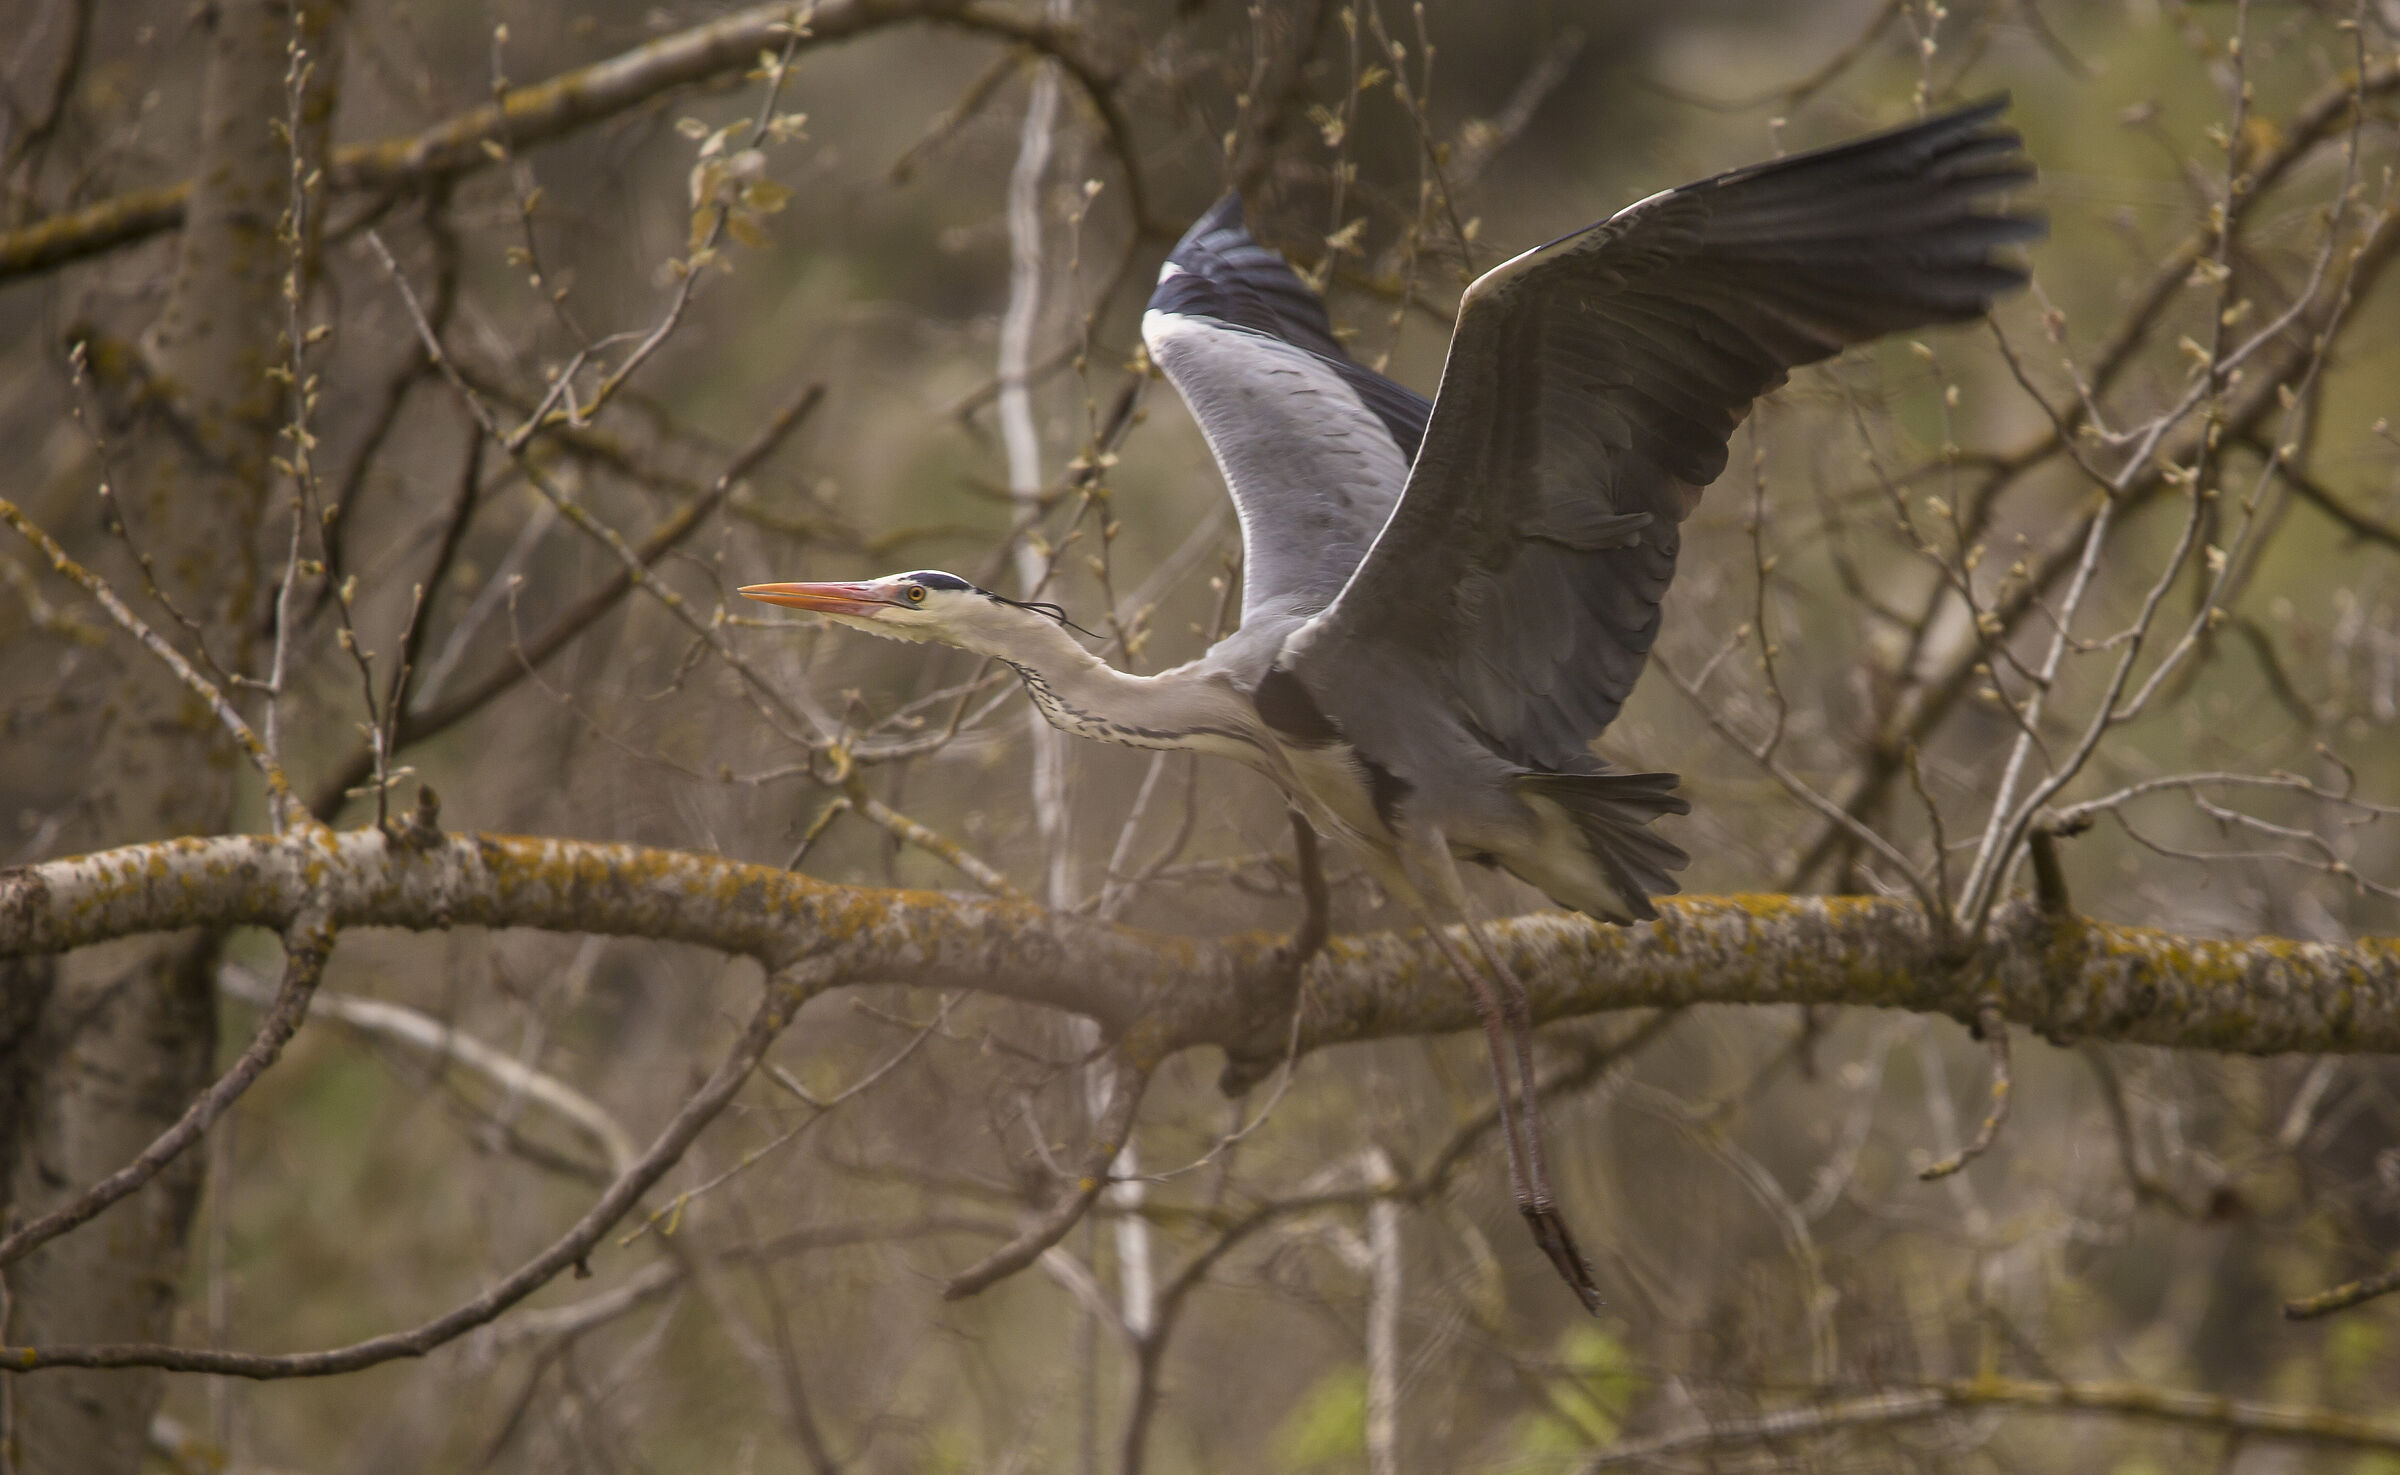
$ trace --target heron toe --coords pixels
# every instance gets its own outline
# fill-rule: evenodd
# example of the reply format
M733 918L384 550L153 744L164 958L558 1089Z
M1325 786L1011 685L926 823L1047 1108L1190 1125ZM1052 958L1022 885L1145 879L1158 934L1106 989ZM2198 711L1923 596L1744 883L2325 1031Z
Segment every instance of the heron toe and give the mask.
M1525 1203L1519 1207L1537 1243L1588 1312L1597 1315L1602 1304L1602 1298L1587 1262L1576 1245L1564 1220L1553 1205L1545 1203Z

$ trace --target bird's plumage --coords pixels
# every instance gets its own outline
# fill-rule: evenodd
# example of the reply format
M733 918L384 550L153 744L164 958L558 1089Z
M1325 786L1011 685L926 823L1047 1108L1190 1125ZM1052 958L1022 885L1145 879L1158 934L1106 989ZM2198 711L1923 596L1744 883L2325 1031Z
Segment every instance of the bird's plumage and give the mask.
M1296 622L1324 609L1349 580L1401 493L1433 406L1423 396L1353 361L1338 341L1321 301L1279 255L1255 242L1243 225L1239 196L1228 196L1195 223L1171 252L1143 318L1146 347L1179 389L1209 444L1244 525L1243 633L1226 653L1254 682L1265 667L1244 654L1270 657Z
M2039 218L1988 207L2033 174L1994 101L1846 144L1746 168L1661 194L1493 268L1467 288L1436 400L1426 402L1348 358L1315 296L1290 268L1246 234L1232 196L1205 215L1170 256L1144 324L1151 351L1192 407L1240 509L1245 543L1245 625L1226 661L1290 742L1344 742L1391 830L1431 817L1466 854L1489 854L1566 903L1611 916L1644 916L1685 858L1645 825L1680 808L1669 776L1612 775L1590 746L1625 703L1654 643L1687 512L1724 467L1731 432L1789 370L1892 331L1973 317L2025 275L1992 253L2041 234ZM1557 861L1514 863L1510 851L1555 842L1563 813L1607 886L1559 877Z
M906 640L942 640L1010 663L1053 725L1104 741L1220 754L1266 773L1317 827L1341 836L1403 904L1435 921L1420 879L1454 916L1469 913L1455 858L1499 864L1561 903L1616 922L1648 917L1687 857L1651 824L1686 809L1672 774L1614 772L1591 749L1622 706L1653 647L1686 513L1725 464L1729 439L1754 402L1796 367L1905 327L1971 318L2024 275L1992 252L2040 233L2039 220L1985 206L2032 176L1997 102L1659 194L1487 272L1466 290L1437 398L1431 402L1349 359L1315 291L1243 228L1239 199L1228 196L1171 253L1144 318L1144 342L1191 407L1239 510L1245 548L1243 626L1196 661L1150 677L1118 671L1069 637L1061 610L1010 600L933 570L855 584L753 584L743 594ZM1541 1148L1528 995L1495 950L1478 966L1433 927L1427 936L1475 995L1493 1056L1514 1194L1538 1244L1589 1308L1600 1292L1552 1200Z
M1993 248L2040 234L2037 219L1985 211L1989 199L2032 178L2013 132L1990 126L2003 104L1997 101L1863 140L1748 168L1648 198L1604 222L1513 258L1467 289L1423 447L1397 511L1332 608L1294 639L1286 661L1330 704L1345 700L1338 678L1370 649L1390 651L1427 677L1426 697L1457 712L1509 759L1540 770L1576 766L1628 696L1657 634L1660 604L1675 570L1681 519L1725 466L1728 440L1756 400L1795 368L1895 330L1974 317L2025 275L1992 259ZM1429 587L1449 592L1440 602L1415 597Z
M1228 194L1190 227L1170 254L1146 311L1201 319L1278 340L1321 358L1383 424L1406 461L1414 458L1432 408L1431 400L1352 359L1334 329L1321 299L1279 254L1255 241L1247 232L1239 195Z
M1329 360L1278 338L1223 327L1212 320L1152 311L1144 325L1150 352L1176 383L1208 440L1242 523L1245 554L1242 609L1243 645L1256 644L1271 631L1277 638L1331 603L1353 574L1405 485L1410 460ZM1288 495L1294 485L1308 488L1305 499Z
M1406 864L1465 855L1506 868L1562 903L1614 921L1647 917L1686 856L1650 824L1687 808L1671 775L1614 772L1592 749L1633 688L1656 638L1685 515L1726 463L1728 440L1756 400L1796 368L1891 331L1973 317L2025 275L1994 252L2040 234L2040 220L1993 204L2033 175L1995 101L1839 146L1758 165L1657 195L1485 272L1465 292L1437 398L1430 402L1349 358L1314 290L1243 228L1239 199L1228 196L1193 226L1168 258L1144 318L1144 341L1193 411L1239 509L1245 549L1242 627L1195 662L1150 678L1117 671L1079 647L1046 615L932 571L858 585L755 585L751 593L905 639L942 639L1010 662L1056 725L1108 741L1219 752L1266 772L1323 826L1353 841L1387 883L1407 889Z

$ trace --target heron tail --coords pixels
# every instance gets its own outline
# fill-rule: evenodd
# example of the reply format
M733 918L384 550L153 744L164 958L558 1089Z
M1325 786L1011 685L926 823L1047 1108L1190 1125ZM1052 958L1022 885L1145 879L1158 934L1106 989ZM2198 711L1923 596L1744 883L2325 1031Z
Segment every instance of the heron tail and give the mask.
M1690 857L1677 845L1649 828L1662 815L1689 813L1691 804L1675 792L1678 774L1605 772L1590 774L1532 773L1521 780L1529 790L1557 804L1572 819L1592 858L1636 918L1644 921L1657 915L1647 898L1680 890L1670 873L1688 866Z

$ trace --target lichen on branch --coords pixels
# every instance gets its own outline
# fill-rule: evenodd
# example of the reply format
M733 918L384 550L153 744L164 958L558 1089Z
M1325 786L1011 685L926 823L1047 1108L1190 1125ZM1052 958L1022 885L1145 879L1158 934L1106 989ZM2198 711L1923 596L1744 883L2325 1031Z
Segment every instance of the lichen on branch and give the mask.
M363 830L165 840L0 872L0 956L57 953L147 931L247 925L284 929L317 897L335 926L432 930L462 925L643 937L711 948L779 969L807 959L835 984L895 981L980 991L1088 1016L1114 1032L1141 1021L1166 1050L1253 1039L1249 979L1280 964L1277 936L1177 937L1110 926L1006 898L831 884L785 870L692 852L556 838ZM2363 939L2345 947L2272 938L2208 939L2044 914L2029 900L2003 908L1979 946L1958 955L1914 903L1888 898L1740 895L1661 898L1658 922L1621 928L1554 911L1515 916L1491 929L1544 1019L1687 1004L1860 1005L1973 1019L1981 1008L2057 1041L2086 1038L2246 1053L2400 1050L2400 939ZM1473 1012L1420 932L1334 936L1306 968L1297 1049L1370 1039L1471 1028Z

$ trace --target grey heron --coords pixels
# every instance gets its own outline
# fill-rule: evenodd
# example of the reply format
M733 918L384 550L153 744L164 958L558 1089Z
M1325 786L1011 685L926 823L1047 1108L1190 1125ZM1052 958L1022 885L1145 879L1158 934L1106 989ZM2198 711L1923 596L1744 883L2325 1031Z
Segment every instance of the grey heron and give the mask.
M1657 194L1488 270L1465 289L1436 397L1430 401L1350 358L1313 290L1245 230L1240 199L1229 194L1169 254L1143 320L1144 341L1195 417L1235 502L1245 549L1240 627L1194 661L1147 677L1119 671L1075 641L1055 608L1014 602L948 573L921 570L860 583L761 583L740 592L882 636L960 646L1010 664L1053 725L1104 742L1218 754L1262 773L1412 911L1475 998L1491 1052L1515 1200L1544 1252L1589 1308L1599 1292L1554 1203L1542 1151L1526 992L1476 925L1455 861L1497 865L1566 906L1613 924L1648 920L1688 857L1651 824L1689 809L1672 774L1618 771L1593 746L1626 700L1656 638L1685 515L1725 467L1732 431L1788 371L1897 330L1976 318L2026 274L1996 253L2042 234L2042 220L1999 201L2034 176L1998 99L1818 151L1779 159ZM1464 922L1465 946L1436 926L1435 901Z

